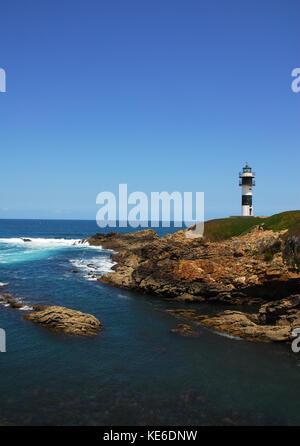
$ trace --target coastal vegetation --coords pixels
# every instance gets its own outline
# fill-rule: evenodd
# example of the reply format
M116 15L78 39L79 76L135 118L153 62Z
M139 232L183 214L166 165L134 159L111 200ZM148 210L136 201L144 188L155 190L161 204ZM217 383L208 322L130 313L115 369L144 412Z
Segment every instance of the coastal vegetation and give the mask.
M219 241L229 239L233 237L245 234L251 230L254 226L259 226L266 230L271 230L275 232L287 230L289 235L295 235L300 234L300 210L293 211L289 211L276 214L269 217L232 217L219 219L215 219L205 222L204 237L205 238L211 241Z

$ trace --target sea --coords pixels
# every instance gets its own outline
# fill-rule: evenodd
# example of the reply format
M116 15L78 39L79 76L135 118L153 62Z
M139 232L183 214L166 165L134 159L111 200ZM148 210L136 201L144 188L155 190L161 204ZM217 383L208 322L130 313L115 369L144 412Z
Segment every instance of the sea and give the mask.
M227 425L300 425L300 354L293 353L290 346L250 342L225 335L198 325L199 338L186 338L170 331L181 321L165 310L179 308L196 308L205 315L225 309L218 305L198 304L184 304L104 285L90 275L91 263L96 274L104 274L112 269L111 251L78 243L81 239L99 232L110 232L111 228L99 229L94 221L72 220L1 220L0 222L0 293L10 293L28 309L35 304L60 305L95 315L104 324L100 334L94 337L79 337L53 332L23 319L25 312L0 304L0 327L6 331L6 352L0 353L0 424L47 426L58 425L105 426L177 426L181 425L202 426ZM179 228L160 228L156 229L160 237ZM132 232L133 228L115 228L121 232ZM30 238L32 242L24 242L22 238Z

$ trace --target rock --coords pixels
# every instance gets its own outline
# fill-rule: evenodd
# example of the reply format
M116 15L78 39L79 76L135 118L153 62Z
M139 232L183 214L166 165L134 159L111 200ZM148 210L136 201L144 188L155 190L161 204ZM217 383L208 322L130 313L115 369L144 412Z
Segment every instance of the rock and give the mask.
M186 309L166 310L171 314L189 321L200 323L208 327L221 332L225 332L231 335L247 339L253 341L280 342L289 342L293 339L292 334L293 329L300 327L300 294L288 298L266 303L259 308L258 312L249 314L241 311L232 311L228 310L214 315L201 315L194 309L190 310Z
M11 306L12 308L19 309L24 307L24 304L19 302L13 298L12 297L10 294L2 294L1 296L1 300L5 302Z
M198 315L197 310L193 309L170 309L165 311L174 315L174 316L190 320L190 321L194 321L199 322L202 318L202 316Z
M272 270L270 271L266 271L265 275L266 275L267 278L277 278L281 277L282 273L280 270Z
M56 306L34 306L35 311L24 316L25 319L54 330L66 333L80 335L93 335L97 334L99 329L102 325L98 319L92 315L69 309L64 307Z
M285 242L287 235L286 229L280 231L266 230L257 226L248 233L220 241L208 241L201 238L187 238L184 230L161 238L152 230L144 230L126 234L115 233L98 234L83 241L90 244L113 250L111 257L115 263L111 272L102 275L97 280L109 285L132 290L136 290L142 293L184 302L220 302L225 304L261 306L274 301L287 299L298 292L300 288L300 273L295 268L299 251L298 239L292 238ZM213 317L196 314L189 314L190 319L232 334L254 340L272 340L282 342L289 340L292 325L284 315L289 315L295 322L299 311L286 305L283 309L283 314L271 322L273 313L280 310L276 303L276 311L269 307L259 313L249 315L243 312L222 313ZM177 313L180 317L188 317L187 312L185 315Z
M234 257L243 257L245 255L245 251L243 249L237 248L234 252Z
M273 324L279 322L281 323L288 318L289 322L291 323L291 327L293 327L293 323L296 319L300 318L300 294L296 295L293 295L285 299L278 300L271 302L265 304L261 306L258 313L258 317L259 323L264 324Z
M105 234L98 234L83 241L90 244L117 251L111 255L112 260L116 262L111 271L99 277L99 281L110 285L139 291L145 293L178 300L197 301L217 301L235 304L240 303L252 303L254 299L261 299L261 304L268 299L284 298L298 290L300 285L300 274L293 273L285 263L279 261L279 253L276 253L276 264L264 261L264 246L280 245L281 232L277 232L255 228L250 233L220 242L205 242L201 239L186 239L183 230L160 239L153 230L146 230L128 234L113 233Z
M10 305L13 308L20 309L18 308L23 308L24 306L25 305L21 303L16 301L13 299L7 299L7 301Z
M96 246L101 246L105 249L118 250L129 246L137 248L143 246L147 243L160 238L155 231L151 230L142 230L132 233L128 233L124 234L113 232L108 233L104 234L99 233L94 236L82 240L82 244L87 242L91 245Z
M224 312L212 316L206 315L199 315L196 310L191 310L179 309L177 310L166 310L170 313L182 318L199 323L207 327L218 331L227 333L233 336L246 339L252 341L279 342L287 342L291 340L291 327L287 325L260 325L258 322L257 315L244 313L239 311L232 311L228 310Z
M174 300L178 301L187 302L193 302L195 301L202 302L206 301L204 300L206 299L200 296L196 296L191 294L185 293L181 295L175 297Z
M253 341L286 342L291 339L291 330L289 326L271 325L260 325L255 322L255 316L238 311L230 311L228 310L223 313L220 313L213 317L203 316L201 323L206 326L222 332L225 332L231 335Z
M6 299L11 298L11 295L7 293L3 293L1 296L1 298L4 300L8 300Z
M197 337L201 334L199 332L193 329L190 325L184 324L178 324L176 328L169 330L172 332L180 335L186 337Z
M283 256L285 260L286 260L288 264L294 267L299 271L300 271L300 234L296 234L296 235L288 237L285 242L283 250Z
M234 279L234 283L238 284L242 284L242 285L246 283L246 277L244 276L240 277L238 277Z

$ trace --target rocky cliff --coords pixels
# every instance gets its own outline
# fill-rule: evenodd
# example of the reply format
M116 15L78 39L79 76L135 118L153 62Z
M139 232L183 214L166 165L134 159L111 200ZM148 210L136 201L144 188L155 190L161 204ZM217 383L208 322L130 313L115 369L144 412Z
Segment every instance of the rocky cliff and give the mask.
M300 220L300 211L294 211L288 216L284 213L272 217L246 220L228 219L231 230L224 230L213 221L214 229L209 228L203 238L188 238L184 230L160 239L153 230L144 230L128 234L111 233L107 234L98 234L84 240L91 244L118 251L112 254L112 258L116 263L111 273L107 273L98 280L110 285L187 302L221 302L231 304L261 305L288 298L300 292L299 255L299 238L296 230L290 231L291 227L298 227ZM265 324L262 319L245 316L250 322L258 326ZM247 336L247 338L272 338L272 336ZM219 321L215 320L215 325L219 325L219 329L226 331ZM204 325L210 325L203 320ZM243 336L242 328L239 334ZM229 320L229 314L225 317Z
M112 248L118 252L111 255L116 264L113 268L114 272L105 274L99 280L108 284L124 288L137 290L150 294L187 301L220 301L237 304L242 303L254 303L286 297L299 291L300 279L299 273L285 261L282 252L286 231L275 232L254 227L250 233L219 242L211 242L200 239L186 239L183 233L178 233L161 238L152 230L139 231L132 234L99 234L86 240L91 244L100 245L104 248Z

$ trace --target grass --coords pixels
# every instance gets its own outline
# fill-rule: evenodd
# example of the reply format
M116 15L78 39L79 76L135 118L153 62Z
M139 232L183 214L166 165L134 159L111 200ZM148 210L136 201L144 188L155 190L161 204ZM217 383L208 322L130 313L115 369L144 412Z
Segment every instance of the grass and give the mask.
M261 225L266 230L280 231L288 229L290 235L300 235L300 210L295 211L289 211L273 215L269 217L232 217L221 219L216 219L205 222L204 233L205 238L212 241L218 241L223 240L249 232L254 226Z

